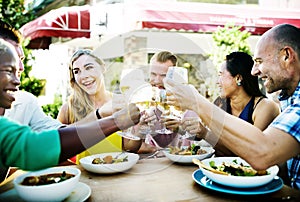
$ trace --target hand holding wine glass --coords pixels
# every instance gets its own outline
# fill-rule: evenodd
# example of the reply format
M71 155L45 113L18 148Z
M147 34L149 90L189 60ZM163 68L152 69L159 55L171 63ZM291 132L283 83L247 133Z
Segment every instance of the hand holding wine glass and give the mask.
M168 106L168 110L164 111L162 117L162 119L166 123L164 124L169 126L169 128L174 128L178 125L179 125L181 117L183 112L182 111L178 106L168 105L166 102L166 90L164 90L164 105L167 106ZM188 80L187 69L182 67L169 67L168 71L166 75L167 78L178 81L182 83L188 83ZM168 88L167 86L164 87Z
M147 107L149 106L149 103L147 97L140 96L139 91L140 93L139 88L141 88L145 86L140 86L136 91L132 91L134 92L130 95L126 95L128 96L128 103L133 103L138 107L140 111L140 115L142 115ZM127 139L132 139L137 140L142 138L137 136L136 137L134 130L134 128L130 128L117 133L119 134L119 135ZM143 92L143 90L140 91ZM124 96L123 93L122 95Z
M189 84L181 84L177 82L167 78L165 78L164 81L165 86L169 86L167 88L167 103L171 105L178 106L183 110L193 110L194 108L198 106L198 98L203 99L204 97L200 95L198 91L193 85Z
M198 115L195 112L188 110L183 113L183 114L181 122L182 129L185 130L185 134L181 136L181 139L194 139L199 131L200 119Z
M153 92L152 86L149 84L143 84L135 89L128 97L128 102L131 103L135 103L138 108L139 108L141 116L140 123L136 126L134 127L135 131L134 135L135 134L139 134L139 138L144 139L146 134L151 134L153 128L152 124L156 118L155 113L154 115L153 111L156 105L154 101L153 100L152 92Z

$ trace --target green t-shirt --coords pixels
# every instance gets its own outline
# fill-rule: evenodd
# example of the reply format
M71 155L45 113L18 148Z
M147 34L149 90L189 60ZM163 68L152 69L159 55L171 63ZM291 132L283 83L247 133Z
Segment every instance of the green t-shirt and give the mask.
M1 155L0 167L8 167L12 166L17 167L24 170L36 170L57 165L59 161L60 151L61 153L59 134L57 130L49 130L41 132L35 132L31 130L29 126L19 124L8 119L4 117L0 117L0 157Z

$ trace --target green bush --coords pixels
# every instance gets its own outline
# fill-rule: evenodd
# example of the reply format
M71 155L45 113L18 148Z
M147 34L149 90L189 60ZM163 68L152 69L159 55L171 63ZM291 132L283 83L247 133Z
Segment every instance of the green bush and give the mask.
M205 84L208 91L207 93L211 100L212 101L216 99L219 94L219 89L217 85L218 71L220 67L226 56L230 53L234 51L241 51L247 53L251 55L250 46L247 39L251 36L251 33L244 30L244 31L241 30L242 26L236 26L231 23L227 23L224 27L220 27L212 34L213 42L213 49L211 54L209 55L212 60L215 68L209 68L209 71L212 76L205 80Z
M56 95L54 99L54 102L51 104L43 105L42 108L45 113L50 116L54 118L55 119L56 119L61 106L62 106L62 96L60 95Z
M38 79L32 76L33 77L26 77L21 80L21 84L19 88L20 90L24 90L31 93L37 97L42 94L41 93L43 90L45 86L46 82L44 79Z

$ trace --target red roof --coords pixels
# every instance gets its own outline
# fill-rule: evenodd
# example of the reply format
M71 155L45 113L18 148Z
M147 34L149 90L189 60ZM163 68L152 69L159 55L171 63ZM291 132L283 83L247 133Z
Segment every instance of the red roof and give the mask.
M45 37L71 37L69 38L85 37L90 38L90 15L89 6L74 6L72 7L62 7L51 11L24 25L20 30L23 34L24 37L29 37L33 39Z
M262 34L272 27L278 24L287 23L292 24L300 28L300 10L274 9L267 9L256 6L227 5L221 4L190 3L184 2L164 2L156 1L152 2L138 1L133 4L127 6L125 10L128 16L130 15L132 20L134 17L136 25L135 29L150 28L154 28L172 30L172 29L199 32L214 32L218 26L223 26L228 23L234 23L234 25L241 25L243 29L245 29L253 34Z

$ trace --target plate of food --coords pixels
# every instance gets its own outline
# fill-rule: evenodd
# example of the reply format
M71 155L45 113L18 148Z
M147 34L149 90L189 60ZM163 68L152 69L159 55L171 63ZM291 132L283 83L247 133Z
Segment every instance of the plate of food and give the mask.
M206 188L212 190L229 194L248 195L255 195L266 194L274 192L280 190L283 186L283 180L279 177L276 176L272 181L268 183L263 186L254 187L250 188L241 188L226 186L224 186L213 181L206 176L205 176L201 170L202 169L195 170L192 176L194 181L201 186L205 187Z
M109 153L105 153L97 154L85 157L79 160L81 166L88 171L95 173L104 174L108 174L122 172L126 171L133 167L137 162L139 159L139 155L137 154L126 152L113 152Z
M215 151L212 147L204 147L197 145L193 144L190 146L180 147L169 147L164 150L163 151L164 155L169 159L174 162L181 163L192 163L194 158L201 160L209 157L212 156Z
M210 158L199 161L200 165L198 164L201 170L205 176L214 182L222 185L239 188L251 188L255 187L262 186L270 182L277 176L279 170L279 166L275 165L265 170L258 171L252 168L246 161L239 157L217 157L215 158Z

